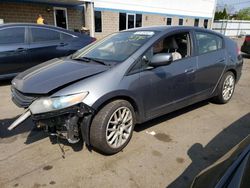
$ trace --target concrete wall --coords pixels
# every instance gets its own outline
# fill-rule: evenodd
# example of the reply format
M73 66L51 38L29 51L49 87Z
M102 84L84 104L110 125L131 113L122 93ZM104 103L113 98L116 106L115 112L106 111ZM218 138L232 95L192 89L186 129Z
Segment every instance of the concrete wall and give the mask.
M214 21L213 26L213 30L223 34L227 36L234 37L242 35L250 34L250 21L242 20L220 20L218 21Z
M118 12L102 11L102 32L95 32L94 36L98 39L103 38L103 37L115 32L118 32L119 30L119 14Z

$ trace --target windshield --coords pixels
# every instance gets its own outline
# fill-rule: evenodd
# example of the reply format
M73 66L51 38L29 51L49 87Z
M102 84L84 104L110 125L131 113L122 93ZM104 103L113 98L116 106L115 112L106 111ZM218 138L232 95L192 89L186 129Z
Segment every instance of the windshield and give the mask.
M104 61L119 62L121 62L125 60L130 56L150 39L156 32L154 31L129 31L127 32L122 32L113 34L94 44L80 50L73 54L72 59L81 58L85 57L91 59L96 59Z

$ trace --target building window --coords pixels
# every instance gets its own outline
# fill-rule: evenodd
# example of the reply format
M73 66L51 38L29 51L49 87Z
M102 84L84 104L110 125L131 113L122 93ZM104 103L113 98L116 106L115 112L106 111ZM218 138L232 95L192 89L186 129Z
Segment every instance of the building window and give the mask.
M101 11L96 11L94 12L95 24L95 32L102 32L102 16Z
M142 15L140 14L136 14L136 27L142 27Z
M140 14L123 13L120 13L119 16L119 31L124 30L136 27L141 27L142 25L142 15Z
M125 30L126 28L126 13L120 13L119 16L119 28L120 32L121 30Z
M204 22L203 26L204 24L204 28L208 28L208 19L205 19Z
M179 19L179 25L183 25L183 19Z
M195 19L194 22L194 26L198 27L199 25L199 19Z
M167 18L167 22L166 25L172 25L172 18Z

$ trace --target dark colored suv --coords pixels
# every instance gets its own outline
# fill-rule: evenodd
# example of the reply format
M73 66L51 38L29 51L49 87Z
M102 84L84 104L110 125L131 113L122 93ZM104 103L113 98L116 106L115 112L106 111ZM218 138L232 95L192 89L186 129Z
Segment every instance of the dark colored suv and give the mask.
M69 55L81 48L89 44L96 39L86 35L69 31L64 29L52 26L45 25L29 24L4 24L0 26L0 79L5 79L13 77L18 73L23 71L33 66L53 58L65 56Z

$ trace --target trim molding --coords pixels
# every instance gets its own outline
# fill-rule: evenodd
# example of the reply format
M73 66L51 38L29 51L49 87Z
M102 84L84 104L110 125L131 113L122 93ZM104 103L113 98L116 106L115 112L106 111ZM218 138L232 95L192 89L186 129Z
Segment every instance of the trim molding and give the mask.
M97 11L104 11L119 12L125 13L144 14L152 14L161 15L167 17L173 17L175 16L183 18L197 18L208 19L212 19L212 17L208 17L196 16L192 16L177 14L167 14L155 12L149 12L139 11L127 10L119 9L105 8L95 7L94 9Z

